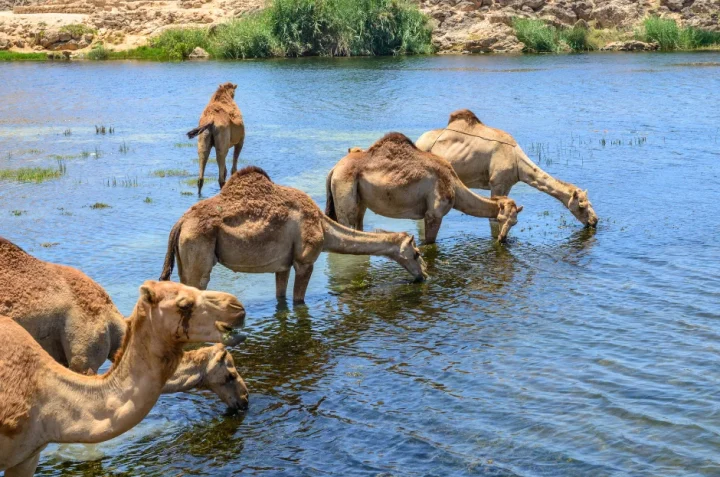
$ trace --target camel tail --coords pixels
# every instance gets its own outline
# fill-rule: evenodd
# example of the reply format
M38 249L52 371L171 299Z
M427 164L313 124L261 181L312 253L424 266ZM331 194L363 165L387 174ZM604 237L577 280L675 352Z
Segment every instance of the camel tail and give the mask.
M190 139L194 138L203 132L209 129L212 134L214 131L214 124L215 123L211 122L193 129L187 132L187 135L189 139Z
M168 240L167 250L163 269L159 281L168 281L174 268L175 256L177 252L180 233L182 225L182 219L175 224L171 230Z
M331 220L337 221L337 216L335 208L334 199L332 193L332 188L331 186L333 173L334 169L329 172L326 181L326 206L325 213Z

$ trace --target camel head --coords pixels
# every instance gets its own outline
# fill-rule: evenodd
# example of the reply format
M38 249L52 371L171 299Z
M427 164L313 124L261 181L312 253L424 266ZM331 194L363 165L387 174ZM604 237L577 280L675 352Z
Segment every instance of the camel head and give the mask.
M360 147L356 146L355 146L353 147L348 148L348 153L361 153L365 151Z
M598 218L589 200L587 190L583 191L577 188L573 192L567 205L568 208L575 217L586 227L596 227L598 222Z
M399 255L397 258L397 262L405 268L408 272L414 276L416 282L422 282L427 278L426 265L421 255L419 250L416 246L414 238L412 235L406 233L402 233L402 241L400 246Z
M212 291L201 291L196 288L168 281L146 281L140 288L140 297L137 306L143 309L156 332L172 337L177 343L194 342L211 342L236 345L241 340L236 336L232 336L233 326L244 326L245 310L237 298L230 294Z
M230 82L227 82L220 85L219 84L218 91L216 92L220 93L221 91L227 93L230 97L234 99L235 91L237 88L237 84L234 84Z
M212 347L213 356L208 363L203 381L203 387L217 394L228 407L228 410L232 413L240 411L244 411L248 408L249 400L249 395L247 386L235 367L232 355L222 344L217 344Z
M523 206L517 206L514 200L507 197L497 197L497 201L499 209L496 219L501 228L498 237L499 242L504 243L507 239L510 229L517 224L517 215L523 210Z

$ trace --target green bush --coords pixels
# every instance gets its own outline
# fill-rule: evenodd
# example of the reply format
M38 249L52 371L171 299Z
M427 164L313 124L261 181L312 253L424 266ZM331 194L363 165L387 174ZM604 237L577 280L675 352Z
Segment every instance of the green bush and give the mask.
M110 51L103 46L105 45L99 44L91 49L87 54L87 58L90 60L107 60L110 55Z
M0 53L0 61L41 61L49 59L46 53L24 53L2 50Z
M658 43L661 50L667 51L677 49L680 45L680 29L675 21L671 19L665 19L655 16L646 18L643 22L643 27L644 31L642 35L642 39L647 42L654 42Z
M207 29L193 28L177 28L165 30L159 35L150 39L149 46L156 49L163 50L171 60L185 60L195 48L199 46L204 49L209 49L209 35Z
M277 40L273 37L270 27L268 11L264 11L246 16L240 19L233 20L218 27L212 40L211 53L218 58L231 59L262 58L273 56L284 56L279 49Z
M691 27L687 27L680 31L679 44L680 48L688 50L702 48L720 44L720 32L716 32L699 29Z
M79 36L88 33L96 34L96 30L84 24L68 24L70 25L65 25L60 28L60 31L69 33L74 36Z
M558 36L556 28L547 24L543 20L520 18L513 19L513 26L516 35L519 41L525 44L523 51L538 52L559 52L559 47Z
M591 42L588 29L579 26L575 26L572 28L559 30L559 38L569 49L576 52L589 51L595 49Z

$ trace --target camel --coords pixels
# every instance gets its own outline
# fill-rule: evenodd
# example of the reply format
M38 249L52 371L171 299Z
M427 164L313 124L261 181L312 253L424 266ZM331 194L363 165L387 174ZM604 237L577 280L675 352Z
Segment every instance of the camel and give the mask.
M467 187L490 190L492 196L507 196L513 185L521 181L558 199L585 227L596 227L598 218L588 198L588 193L569 183L556 179L532 162L512 137L503 131L485 126L473 113L465 108L451 113L447 127L426 132L415 143L420 150L434 153L446 159L452 165L458 176Z
M292 298L295 303L303 303L315 262L322 251L348 254L384 256L396 261L419 281L425 278L424 263L411 235L404 233L363 233L354 231L328 219L310 197L302 191L273 183L265 171L255 166L249 166L233 174L219 194L194 205L179 219L170 232L166 257L160 280L169 280L177 257L180 282L203 289L208 285L212 268L218 262L235 272L256 273L276 273L276 298L284 300L291 267L296 271Z
M89 277L75 268L42 261L28 254L16 245L0 237L0 313L13 319L30 333L53 359L74 371L85 374L94 374L107 359L113 360L126 332L127 323L104 289ZM212 390L233 410L246 409L248 402L247 387L235 368L231 357L227 358L219 345L185 352L176 376L172 377L173 387L167 385L162 393L185 392L195 388ZM237 377L229 381L228 376Z
M99 443L118 436L135 426L147 415L159 397L167 380L173 375L181 360L184 343L209 342L222 343L234 325L244 319L245 312L238 299L227 293L202 291L176 283L147 281L140 288L140 296L128 321L127 330L115 361L108 372L100 376L88 376L75 373L56 362L32 337L25 329L9 317L0 317L0 436L0 470L5 470L5 477L30 476L35 472L41 450L49 443Z
M364 215L367 208L380 215L393 218L425 219L425 244L435 243L443 218L452 208L472 216L495 218L500 224L499 241L504 242L511 227L517 223L517 214L522 211L522 206L517 207L514 201L506 197L496 197L489 199L475 194L464 186L447 161L433 154L420 151L404 134L394 132L386 135L375 143L366 151L356 148L337 163L328 175L326 183L327 195L326 215L342 224L362 231Z
M229 82L220 85L205 108L199 120L199 126L187 133L189 139L199 136L198 141L199 174L198 183L198 194L200 196L204 181L204 172L212 147L215 147L219 174L219 184L222 189L226 179L226 172L225 160L230 148L234 146L231 174L236 173L238 159L244 143L245 135L245 127L241 112L234 100L235 92L237 85Z

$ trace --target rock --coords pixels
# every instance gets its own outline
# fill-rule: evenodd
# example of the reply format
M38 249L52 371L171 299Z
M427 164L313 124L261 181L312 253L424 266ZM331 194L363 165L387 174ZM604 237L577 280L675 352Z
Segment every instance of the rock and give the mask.
M633 40L627 41L619 41L610 43L602 48L600 49L603 51L653 51L658 49L659 45L656 43L646 43L641 41Z
M200 47L197 47L190 53L189 58L192 59L206 59L210 56L205 50Z
M9 49L12 45L11 41L8 37L3 34L4 35L0 35L0 51Z

